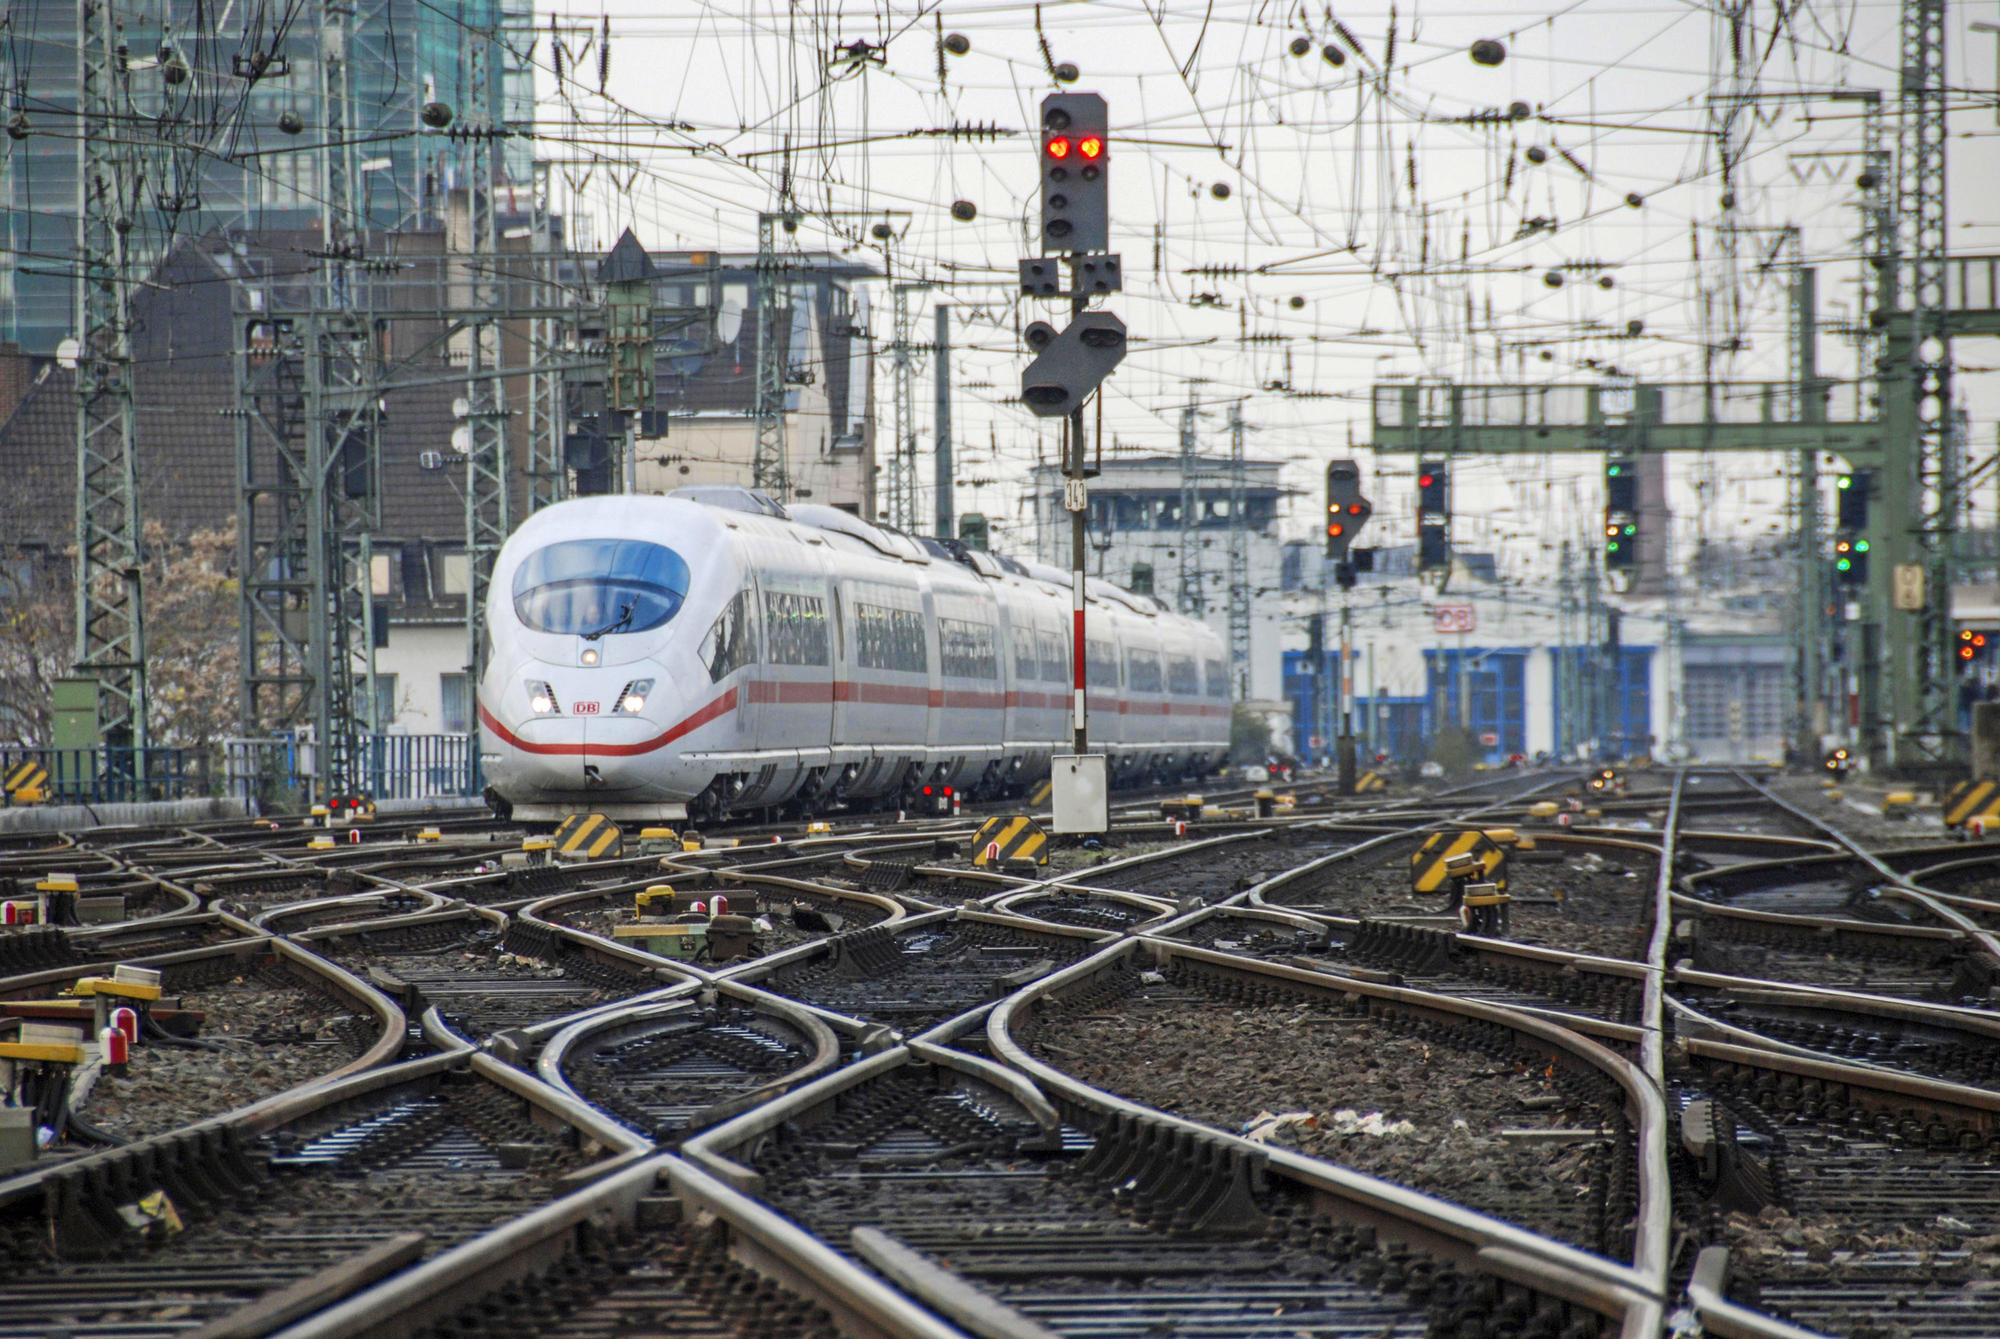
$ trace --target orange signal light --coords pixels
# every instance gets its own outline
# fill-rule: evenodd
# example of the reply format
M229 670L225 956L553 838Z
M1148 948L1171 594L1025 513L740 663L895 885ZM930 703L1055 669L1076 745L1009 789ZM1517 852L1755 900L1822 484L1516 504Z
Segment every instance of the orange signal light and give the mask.
M1078 141L1077 147L1083 158L1094 161L1102 157L1104 150L1104 142L1099 136L1087 136Z
M1360 515L1364 512L1361 504L1350 504L1347 512L1351 515Z
M1050 139L1045 146L1045 151L1050 158L1061 160L1069 158L1072 148L1071 141L1066 137L1058 136Z
M1344 534L1344 525L1338 522L1330 524L1327 529L1329 536L1338 537Z

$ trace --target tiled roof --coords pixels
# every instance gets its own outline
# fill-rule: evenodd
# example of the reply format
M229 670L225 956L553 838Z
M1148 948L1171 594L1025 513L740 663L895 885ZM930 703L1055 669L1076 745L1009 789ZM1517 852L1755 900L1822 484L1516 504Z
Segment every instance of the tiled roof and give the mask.
M179 247L158 277L162 286L146 288L134 302L135 419L142 516L176 534L225 525L238 506L232 357L231 282L201 241ZM41 379L0 429L0 473L17 497L8 517L17 542L63 545L73 541L75 429L74 373L56 365ZM423 451L449 451L457 388L448 382L398 391L389 397L381 434L383 491L381 536L388 539L463 540L464 516L457 470L424 471L417 462Z

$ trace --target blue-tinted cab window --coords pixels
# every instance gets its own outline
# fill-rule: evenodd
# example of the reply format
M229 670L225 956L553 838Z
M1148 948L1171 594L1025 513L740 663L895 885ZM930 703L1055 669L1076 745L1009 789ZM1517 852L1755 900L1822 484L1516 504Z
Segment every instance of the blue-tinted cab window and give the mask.
M664 546L635 540L587 539L555 543L532 553L516 572L513 595L516 613L525 625L539 631L590 637L646 631L668 623L679 611L690 583L687 565L679 555Z

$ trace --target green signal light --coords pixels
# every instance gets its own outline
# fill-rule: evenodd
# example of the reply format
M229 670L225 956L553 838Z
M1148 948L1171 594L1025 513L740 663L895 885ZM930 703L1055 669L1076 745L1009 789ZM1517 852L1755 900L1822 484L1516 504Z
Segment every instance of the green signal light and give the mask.
M1620 546L1617 541L1609 541L1607 544L1607 550L1611 552L1617 552Z
M1869 549L1869 543L1865 540L1861 540L1856 542L1854 547L1856 552L1867 552Z
M1836 485L1838 489L1845 490L1850 488L1852 483L1852 476L1842 475L1837 478Z
M1837 571L1846 572L1851 570L1851 560L1846 558L1841 558L1836 562Z
M1622 471L1622 466L1614 464L1608 466L1606 472L1608 477L1617 477Z
M1624 530L1625 535L1630 536L1636 534L1636 524L1628 524Z

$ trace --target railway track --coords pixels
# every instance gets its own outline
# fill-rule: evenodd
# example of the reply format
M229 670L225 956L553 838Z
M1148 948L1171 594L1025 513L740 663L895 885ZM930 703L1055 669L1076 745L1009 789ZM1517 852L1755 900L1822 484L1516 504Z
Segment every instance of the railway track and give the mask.
M318 1310L375 1278L457 1244L564 1193L576 1173L632 1146L615 1127L535 1086L507 1086L496 1063L466 1071L461 1057L439 1056L326 1085L250 1115L183 1128L0 1183L0 1336L16 1339L64 1334L113 1334L165 1339L226 1317L266 1316L273 1302L290 1300L293 1315Z
M0 1003L45 995L112 962L154 961L216 1049L146 1051L124 1076L95 1078L74 1111L115 1148L67 1141L0 1191L0 1249L19 1252L0 1333L186 1331L294 1284L308 1300L287 1334L513 1334L1228 1334L1653 1335L1681 1294L1714 1332L1776 1334L1779 1321L1869 1338L1859 1311L1890 1317L1880 1335L1981 1334L1979 1305L2000 1282L1992 1136L2000 1103L1998 843L1945 845L1761 777L1701 771L1642 775L1558 832L1524 808L1569 779L1506 773L1448 793L1362 804L1311 799L1275 820L1204 822L1179 839L1133 800L1104 849L1069 853L1038 877L965 865L975 816L899 824L755 825L706 850L559 866L522 858L520 831L479 816L364 827L362 842L309 849L310 830L235 824L117 831L78 841L0 839L0 879L68 872L128 898L120 922L0 933ZM1409 852L1433 830L1504 824L1536 838L1510 859L1511 924L1504 940L1462 934L1439 897L1411 892ZM634 895L662 883L769 923L729 958L662 958L633 947ZM117 1268L78 1244L146 1174L188 1187L183 1225ZM300 1162L301 1151L392 1146L379 1161ZM80 1214L40 1185L97 1177ZM121 1162L196 1130L208 1144Z
M556 927L518 922L484 909L463 907L385 920L304 930L294 941L339 964L395 999L433 1045L448 1048L486 1041L500 1034L683 982L690 975L650 957Z

